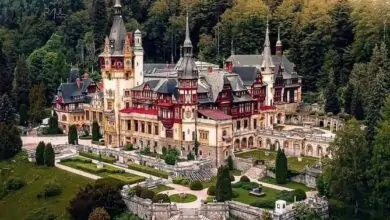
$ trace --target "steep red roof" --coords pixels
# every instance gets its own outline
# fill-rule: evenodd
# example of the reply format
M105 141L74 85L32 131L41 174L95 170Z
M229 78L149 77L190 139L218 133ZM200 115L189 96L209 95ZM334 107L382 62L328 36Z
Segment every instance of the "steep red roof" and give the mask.
M159 110L152 109L146 110L146 109L130 108L126 108L119 111L122 113L137 113L142 114L157 115L158 111Z
M232 119L232 116L228 115L223 112L219 110L215 110L205 109L203 110L198 110L198 114L199 113L205 116L214 120L227 120Z

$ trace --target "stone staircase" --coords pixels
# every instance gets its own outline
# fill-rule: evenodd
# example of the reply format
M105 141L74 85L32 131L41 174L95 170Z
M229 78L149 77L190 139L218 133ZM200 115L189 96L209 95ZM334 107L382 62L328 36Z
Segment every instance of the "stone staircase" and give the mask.
M173 216L168 220L209 220L209 219L203 216L198 214L199 210L198 209L190 208L184 208L180 209L180 214L178 214L174 216Z
M212 168L211 164L203 164L199 169L195 170L186 170L180 171L178 172L178 176L183 177L189 179L189 181L193 182L194 181L202 181L211 179L213 176Z
M254 179L258 180L256 179L263 178L265 176L266 172L266 167L262 165L258 165L254 166L247 170L244 174L245 175L250 178Z

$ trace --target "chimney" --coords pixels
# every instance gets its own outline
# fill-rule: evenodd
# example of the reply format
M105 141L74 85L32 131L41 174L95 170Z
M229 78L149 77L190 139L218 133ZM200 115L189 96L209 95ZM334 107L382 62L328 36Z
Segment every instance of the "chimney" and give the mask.
M80 88L81 84L80 78L76 78L76 83L78 88Z

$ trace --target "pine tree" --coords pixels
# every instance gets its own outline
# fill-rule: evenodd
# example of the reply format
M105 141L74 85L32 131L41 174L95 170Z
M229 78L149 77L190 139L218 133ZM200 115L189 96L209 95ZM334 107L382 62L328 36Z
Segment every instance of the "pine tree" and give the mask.
M56 113L54 113L54 115L49 118L49 124L48 133L51 134L59 134L60 132L59 126L58 123L58 118Z
M55 153L53 148L51 144L52 143L48 143L48 145L47 143L44 149L44 154L43 159L44 157L44 163L46 166L53 167L55 163Z
M365 116L365 114L363 106L361 94L355 89L354 88L353 95L351 103L351 115L355 117L358 120L364 120Z
M381 112L381 116L382 120L378 127L378 131L375 137L373 144L373 155L371 161L371 175L373 182L373 192L371 196L371 200L374 205L374 210L376 210L377 217L381 216L380 219L384 219L385 217L390 215L390 152L389 144L390 142L390 98L388 97L384 106Z
M350 83L348 83L346 89L345 93L344 94L344 111L349 114L351 114L351 110L353 97L354 91L353 85Z
M77 129L75 125L70 125L69 127L68 136L68 140L69 144L78 144L78 140Z
M97 121L94 121L92 125L92 141L99 141L99 140L101 137L100 133L100 129Z
M325 91L325 112L331 112L334 114L338 114L340 111L340 107L338 98L337 93L337 88L334 81L334 74L333 67L329 72L329 78Z
M1 97L0 104L0 123L10 124L14 123L15 118L15 114L14 109L9 98L7 94L5 94Z
M234 170L234 164L233 159L231 155L229 155L227 159L227 164L229 168L229 170Z
M26 104L22 104L20 105L19 114L19 125L22 126L27 126L28 124L28 110Z
M287 163L287 159L284 153L281 149L278 149L275 164L275 168L276 182L279 184L283 184L287 183L287 174L288 170Z
M3 51L3 44L1 40L0 41L0 85L0 96L1 96L7 93L8 94L10 94L12 87L12 78L11 71L10 71L8 63L9 63L8 59L6 55Z
M7 159L11 158L12 157L21 151L22 147L22 142L19 131L18 131L17 127L12 124L0 123L0 160Z
M30 79L30 72L25 55L18 58L14 72L13 87L13 94L15 95L16 103L16 109L20 110L20 105L24 104L27 105L29 104L29 97Z
M103 45L104 41L107 31L107 24L106 5L106 1L104 0L94 0L92 5L92 9L91 18L93 29L94 41L95 47L98 47L98 45Z
M29 111L30 120L34 123L40 123L43 118L44 118L45 114L44 110L45 108L45 94L44 87L43 83L40 83L40 85L34 85L31 89L29 95L30 108Z
M222 202L226 201L231 200L231 199L233 195L232 188L230 180L230 176L229 169L227 166L220 166L222 167L218 168L217 178L216 187L216 199L218 202Z
M36 148L35 156L35 160L37 165L44 165L45 163L44 159L45 143L41 141L41 143L40 141Z

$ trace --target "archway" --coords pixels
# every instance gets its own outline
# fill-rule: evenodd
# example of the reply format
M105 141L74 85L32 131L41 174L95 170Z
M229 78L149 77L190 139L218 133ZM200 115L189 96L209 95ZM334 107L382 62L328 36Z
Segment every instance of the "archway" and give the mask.
M274 145L275 146L275 150L280 149L280 144L278 140L275 140Z
M248 144L249 148L253 148L254 145L253 140L253 136L250 136L248 140Z
M262 139L260 138L258 138L258 148L262 148Z
M112 143L112 136L110 135L108 135L108 144L111 145Z
M277 116L277 124L281 124L282 122L282 113L278 113Z
M283 147L284 149L288 149L289 145L288 141L284 141L283 143Z
M241 142L241 149L246 149L247 147L247 143L248 145L247 141L246 137L245 139L244 137Z
M271 149L272 148L272 144L270 139L267 139L266 142L266 147L267 149Z
M323 151L321 146L319 144L317 147L317 155L318 157L322 157L323 155Z
M306 146L306 155L311 156L312 156L313 152L313 149L312 144L311 146L310 144Z
M239 151L240 149L240 140L239 139L235 139L234 146L234 151Z

